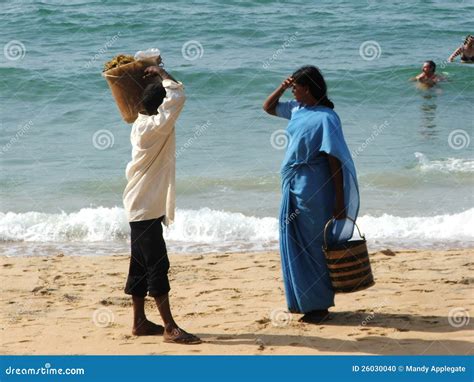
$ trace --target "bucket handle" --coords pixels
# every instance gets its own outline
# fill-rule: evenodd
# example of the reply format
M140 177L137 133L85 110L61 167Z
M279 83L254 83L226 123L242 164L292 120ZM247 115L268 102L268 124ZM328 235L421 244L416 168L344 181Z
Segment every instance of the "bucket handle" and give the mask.
M336 220L333 216L332 218L329 219L324 228L324 248L327 248L327 235L326 235L328 227L332 223ZM353 222L358 231L359 235L363 241L364 239L365 241L365 235L362 234L355 220L348 216L345 218Z

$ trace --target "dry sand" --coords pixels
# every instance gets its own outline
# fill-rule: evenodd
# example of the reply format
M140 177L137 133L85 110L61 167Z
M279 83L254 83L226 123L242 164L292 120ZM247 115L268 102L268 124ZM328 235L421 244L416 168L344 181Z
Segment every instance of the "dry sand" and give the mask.
M177 322L185 329L202 337L205 342L201 345L188 346L163 343L162 337L136 337L131 335L131 300L122 292L130 259L126 255L105 257L71 256L0 257L1 280L1 354L454 354L458 355L473 354L473 326L469 319L473 311L473 249L438 251L382 251L371 255L376 285L370 289L352 294L337 295L331 319L321 326L297 322L301 315L286 313L279 253L212 254L202 255L171 255L171 303ZM147 299L148 318L159 323L159 316L151 301Z

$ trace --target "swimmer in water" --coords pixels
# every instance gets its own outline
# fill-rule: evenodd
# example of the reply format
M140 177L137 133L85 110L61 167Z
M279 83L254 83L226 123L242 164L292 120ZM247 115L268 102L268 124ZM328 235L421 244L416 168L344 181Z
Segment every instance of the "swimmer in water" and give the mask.
M438 83L438 82L446 80L446 78L435 73L436 69L436 65L433 61L429 60L430 61L425 61L422 67L422 73L421 73L410 80L417 81L425 85L431 87Z
M470 35L468 35L465 39L464 43L452 53L448 59L449 62L453 62L455 58L456 57L460 55L461 57L461 62L466 63L474 63L474 36Z

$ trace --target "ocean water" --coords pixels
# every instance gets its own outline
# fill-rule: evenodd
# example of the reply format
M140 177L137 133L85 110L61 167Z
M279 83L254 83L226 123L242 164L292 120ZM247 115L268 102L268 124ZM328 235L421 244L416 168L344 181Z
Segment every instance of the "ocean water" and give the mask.
M0 57L1 114L0 119L0 237L2 252L11 254L64 252L70 254L122 253L127 251L128 227L122 206L122 192L125 185L125 167L130 158L129 125L122 121L101 71L103 63L118 53L131 54L150 47L160 48L167 69L186 85L187 103L177 125L177 222L165 232L170 252L201 252L277 249L278 241L277 219L280 196L279 168L284 152L286 121L266 115L261 108L264 98L287 76L304 64L318 65L325 76L357 168L361 193L360 228L366 233L370 248L417 248L468 247L474 245L473 171L474 167L473 143L474 65L445 62L450 53L471 33L474 0L405 2L359 1L286 2L278 1L205 1L188 2L74 1L63 3L51 1L13 1L2 4L0 19L3 53ZM407 80L418 73L424 60L433 59L448 80L434 89L420 89Z

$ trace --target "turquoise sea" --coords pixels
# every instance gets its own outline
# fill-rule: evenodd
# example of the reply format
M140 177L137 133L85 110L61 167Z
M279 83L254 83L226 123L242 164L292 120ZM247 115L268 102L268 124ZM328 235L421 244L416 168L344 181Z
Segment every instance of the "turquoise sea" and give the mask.
M304 64L318 65L328 82L329 94L342 120L345 137L355 159L361 192L360 226L367 236L371 248L417 248L468 247L474 245L473 175L474 171L473 139L474 65L446 62L447 58L472 30L474 0L393 2L352 0L307 2L275 1L202 1L191 2L73 1L8 1L1 4L0 31L3 53L0 57L1 114L0 119L0 239L4 253L111 253L126 252L128 230L121 199L125 181L125 167L130 158L129 125L122 121L101 70L103 63L119 53L131 54L152 47L159 48L168 71L185 84L188 100L177 125L177 220L166 233L170 252L196 252L277 249L277 219L280 199L279 168L285 145L285 121L265 114L261 106L266 96L287 76ZM418 74L423 61L433 59L448 80L429 90L419 88L407 79Z

